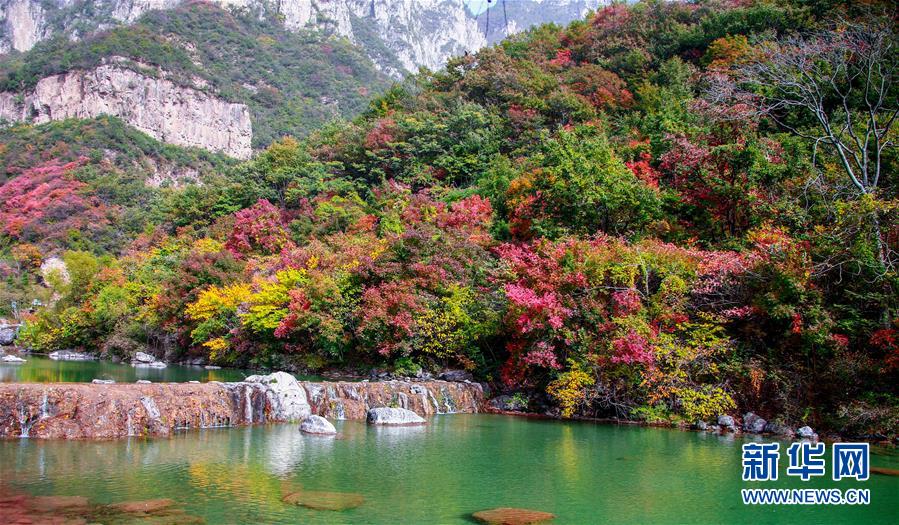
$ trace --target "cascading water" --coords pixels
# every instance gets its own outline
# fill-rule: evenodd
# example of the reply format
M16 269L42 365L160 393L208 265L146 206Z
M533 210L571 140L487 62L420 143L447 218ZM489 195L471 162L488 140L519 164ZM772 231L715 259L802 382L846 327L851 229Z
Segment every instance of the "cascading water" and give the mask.
M40 414L40 419L44 419L44 418L48 417L49 413L48 404L48 396L46 391L43 393Z
M245 406L244 410L245 414L245 419L248 424L253 424L253 410L252 401L251 388L247 386L244 387L245 399Z

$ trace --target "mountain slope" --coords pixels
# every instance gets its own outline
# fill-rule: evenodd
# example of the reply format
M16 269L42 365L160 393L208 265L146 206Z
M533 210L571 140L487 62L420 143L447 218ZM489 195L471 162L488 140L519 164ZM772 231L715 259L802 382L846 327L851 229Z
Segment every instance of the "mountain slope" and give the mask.
M353 116L365 106L370 95L386 88L388 81L357 48L344 39L329 37L315 30L287 31L280 22L262 20L247 13L233 13L205 3L192 3L170 10L149 12L132 25L116 27L72 42L62 36L39 43L27 53L10 55L0 63L0 90L9 93L3 106L15 106L9 111L0 111L8 120L14 114L45 120L41 107L53 104L37 102L33 112L15 105L13 99L27 101L36 87L40 87L42 79L75 71L92 73L103 67L132 70L138 77L121 72L106 85L119 84L108 89L79 88L94 93L119 89L120 94L94 104L95 112L82 106L90 93L67 92L59 86L72 78L62 77L44 83L51 92L44 99L66 99L79 106L63 116L93 116L128 98L127 107L140 107L153 101L142 97L149 92L180 90L187 101L177 106L198 104L196 118L182 110L162 123L184 126L183 135L205 133L207 137L193 142L246 157L250 146L261 147L284 135L302 136L332 119ZM246 104L252 124L252 142L235 148L209 141L237 127L247 127L227 104ZM202 118L209 118L215 103L222 107L222 123L204 126ZM153 135L162 140L169 140L163 132ZM152 134L153 126L137 126Z
M421 66L438 70L450 56L475 51L512 33L546 22L566 23L583 16L587 10L606 4L608 0L509 0L503 12L499 3L488 13L475 17L465 8L466 0L283 0L279 2L260 0L214 0L215 5L249 14L258 20L282 21L286 30L295 31L305 28L316 28L345 37L363 48L382 70L396 78ZM38 42L60 35L72 38L82 38L89 33L125 23L133 23L149 11L171 9L190 2L183 0L100 0L91 2L80 0L0 0L0 52L27 51ZM488 28L487 17L493 17Z

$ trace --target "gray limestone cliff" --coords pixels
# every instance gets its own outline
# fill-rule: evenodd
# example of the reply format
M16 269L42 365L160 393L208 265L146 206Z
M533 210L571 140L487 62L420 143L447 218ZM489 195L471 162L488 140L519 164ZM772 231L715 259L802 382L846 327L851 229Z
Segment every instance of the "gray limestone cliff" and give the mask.
M224 101L208 93L196 89L180 86L165 78L165 72L155 71L153 76L119 66L114 61L91 70L70 72L41 79L32 91L25 93L0 92L0 119L13 122L23 121L37 124L69 118L91 118L103 115L113 116L161 141L185 147L197 147L226 154L235 158L246 159L251 155L252 128L249 110L246 105Z

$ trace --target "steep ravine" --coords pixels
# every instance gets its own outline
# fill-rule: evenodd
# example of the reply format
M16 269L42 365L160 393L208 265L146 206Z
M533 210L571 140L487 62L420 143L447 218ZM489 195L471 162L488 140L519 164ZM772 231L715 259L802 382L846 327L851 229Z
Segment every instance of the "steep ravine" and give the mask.
M118 65L113 61L88 71L74 71L41 79L32 91L25 93L0 92L0 119L16 122L23 121L37 124L69 118L90 118L105 115L118 117L128 124L161 141L185 147L197 147L226 154L239 159L246 159L251 155L252 125L247 105L224 101L208 93L178 85L166 79L165 71L156 71L153 77Z
M448 413L476 413L484 407L484 393L480 384L437 381L421 382L298 382L286 372L267 376L254 376L241 383L193 383L121 384L47 383L0 384L0 437L19 437L61 439L109 439L133 436L169 436L174 430L238 426L276 422L297 421L312 413L333 419L363 420L369 408L387 406L407 408L425 417Z

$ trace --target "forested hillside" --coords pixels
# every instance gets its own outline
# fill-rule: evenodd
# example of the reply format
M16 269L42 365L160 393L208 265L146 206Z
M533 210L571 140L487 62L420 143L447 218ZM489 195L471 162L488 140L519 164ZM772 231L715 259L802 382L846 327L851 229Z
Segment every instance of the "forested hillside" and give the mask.
M0 189L6 287L24 305L38 295L45 305L29 315L21 343L38 350L79 347L115 357L146 348L169 357L202 357L221 365L256 365L308 370L339 369L366 373L373 367L411 376L421 369L463 368L536 409L563 416L615 416L647 421L707 421L722 413L752 410L770 419L855 434L894 437L899 424L899 255L896 132L896 24L873 4L860 11L813 2L735 2L647 2L611 6L566 27L542 26L474 54L456 58L442 71L418 75L382 95L355 121L326 126L303 140L281 139L249 162L227 168L210 183L173 190L166 200L150 204L142 231L122 251L108 250L101 227L108 210L86 198L84 174L104 161L45 155ZM40 226L76 232L93 241L59 248L23 225L36 217L15 203L44 191L50 180L70 197L69 209L39 219ZM258 103L276 114L288 99ZM66 263L51 268L39 264L55 253ZM238 89L239 79L229 77L220 87ZM65 225L80 216L85 225Z

